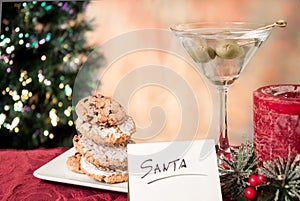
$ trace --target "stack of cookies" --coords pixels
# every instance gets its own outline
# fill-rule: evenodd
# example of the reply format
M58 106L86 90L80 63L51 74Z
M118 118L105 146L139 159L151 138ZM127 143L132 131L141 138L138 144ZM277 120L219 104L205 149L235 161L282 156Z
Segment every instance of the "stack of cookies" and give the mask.
M78 134L74 136L73 141L74 146L77 151L75 155L69 157L67 161L67 167L71 170L76 172L83 173L97 180L106 182L107 183L116 183L123 182L128 180L127 165L127 143L133 143L131 137L135 130L135 125L133 119L127 115L123 107L117 102L111 98L100 94L96 94L84 98L77 103L76 107L76 111L78 118L76 121L76 127Z

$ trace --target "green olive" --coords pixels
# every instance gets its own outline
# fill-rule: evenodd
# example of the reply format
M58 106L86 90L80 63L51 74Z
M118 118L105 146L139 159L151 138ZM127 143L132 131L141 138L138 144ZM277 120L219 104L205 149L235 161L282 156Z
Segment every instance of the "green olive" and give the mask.
M244 55L244 51L243 47L239 46L234 40L221 40L217 43L216 48L216 54L220 57L226 59L232 59L240 57Z
M205 63L215 58L216 54L214 50L210 47L202 46L192 46L188 48L187 49L187 50L189 54L193 59L195 62L200 63Z

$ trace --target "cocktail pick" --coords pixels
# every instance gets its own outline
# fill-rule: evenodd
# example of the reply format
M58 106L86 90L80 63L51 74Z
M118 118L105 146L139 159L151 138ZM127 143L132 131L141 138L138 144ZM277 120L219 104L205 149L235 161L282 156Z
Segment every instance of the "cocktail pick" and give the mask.
M276 27L283 28L287 26L287 22L284 20L279 20L271 24L255 29L256 30L263 30L272 28ZM252 43L256 43L256 41L250 41L252 42L248 42L241 44L239 45L242 46L248 45Z
M287 22L284 20L279 20L269 25L263 26L265 27L261 27L255 30L260 30L267 29L275 27L278 27L283 28L287 26Z

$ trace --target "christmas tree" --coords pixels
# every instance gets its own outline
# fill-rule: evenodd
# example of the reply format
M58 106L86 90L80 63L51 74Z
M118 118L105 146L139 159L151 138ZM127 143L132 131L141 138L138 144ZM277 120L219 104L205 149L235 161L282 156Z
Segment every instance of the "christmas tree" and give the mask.
M76 132L73 120L72 95L74 82L77 74L82 65L87 59L88 54L92 52L93 48L86 45L86 41L84 34L87 30L91 30L91 21L87 21L84 17L84 12L89 1L68 1L64 2L52 1L32 1L30 2L6 2L2 3L2 14L0 44L0 52L1 56L0 69L1 76L0 83L0 147L28 148L62 146L71 146L71 138Z

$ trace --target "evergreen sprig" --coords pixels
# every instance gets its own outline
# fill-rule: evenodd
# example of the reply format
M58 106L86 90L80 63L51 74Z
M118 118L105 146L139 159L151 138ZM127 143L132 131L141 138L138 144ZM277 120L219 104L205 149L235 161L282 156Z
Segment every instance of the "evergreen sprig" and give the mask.
M244 190L248 184L247 182L250 175L254 173L255 166L257 163L255 159L253 143L248 142L243 144L238 148L231 148L230 159L223 154L219 154L219 169L220 177L222 192L224 197L232 197L242 199Z
M254 146L253 142L247 142L238 148L231 148L230 158L227 154L222 153L218 155L219 163L219 169L222 192L224 200L246 201L247 200L244 195L244 190L249 184L248 180L251 175L256 174L261 174L265 176L268 181L255 187L257 194L255 201L300 201L300 154L293 156L290 153L287 159L281 158L276 159L259 163L259 161L255 159Z
M263 166L258 168L258 171L266 176L270 181L270 187L273 191L273 196L269 199L276 201L293 201L300 200L300 154L298 154L293 160L290 154L287 160L281 158L271 161L267 161L263 162Z

